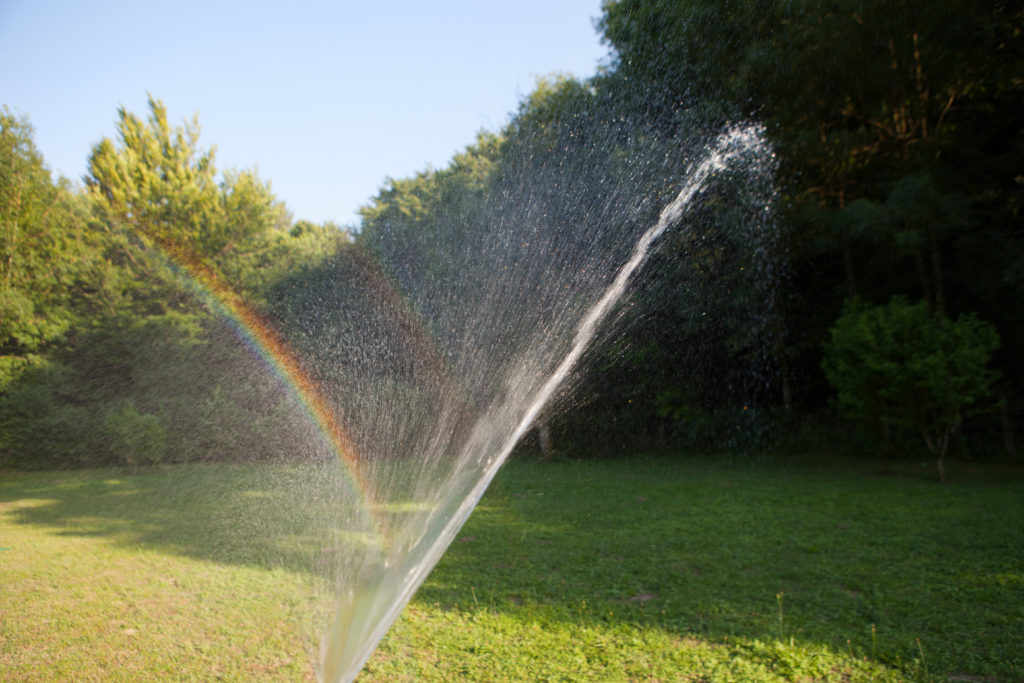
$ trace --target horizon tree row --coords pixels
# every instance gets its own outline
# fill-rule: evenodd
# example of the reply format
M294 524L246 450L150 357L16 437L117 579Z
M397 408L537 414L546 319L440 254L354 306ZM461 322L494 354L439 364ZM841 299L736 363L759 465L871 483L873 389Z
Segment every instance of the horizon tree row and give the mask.
M760 123L775 154L759 175L742 168L718 174L660 246L562 396L540 420L558 449L580 455L662 447L686 450L874 452L971 456L1015 454L1014 429L1024 405L1023 321L1024 114L1023 9L1000 0L979 8L965 0L944 0L925 12L902 2L768 3L752 0L609 0L598 24L612 61L591 79L542 78L500 131L482 133L444 168L386 181L352 228L296 221L255 172L216 170L213 153L200 147L197 121L174 127L160 101L151 98L148 119L118 110L118 137L95 145L83 188L51 177L33 143L30 123L3 109L0 125L0 465L28 467L266 457L294 437L296 410L278 384L262 381L258 392L239 387L264 372L218 299L247 307L306 354L320 382L338 381L330 366L372 358L376 373L402 383L427 343L407 336L413 319L440 344L472 338L501 357L516 349L513 337L444 318L432 301L476 301L485 295L458 271L499 233L511 255L547 238L560 255L558 271L536 272L537 327L563 303L540 283L572 275L581 254L607 251L610 264L676 193L709 141L733 124ZM355 330L370 319L381 333L369 342L396 352L369 356L351 344L315 345L301 326ZM922 338L886 375L869 359L908 328ZM871 376L909 381L902 403L879 391ZM914 390L942 405L940 420L913 414ZM956 406L946 388L977 379ZM964 319L987 331L950 337ZM333 318L316 306L331 300Z

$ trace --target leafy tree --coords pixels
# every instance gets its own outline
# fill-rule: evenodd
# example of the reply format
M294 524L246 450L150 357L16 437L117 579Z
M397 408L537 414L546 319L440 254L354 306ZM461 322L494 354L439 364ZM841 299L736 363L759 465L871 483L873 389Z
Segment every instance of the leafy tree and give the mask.
M66 342L76 319L75 302L87 293L89 274L97 259L95 246L84 228L86 223L81 205L64 181L55 184L32 140L32 128L26 119L18 118L5 107L0 112L0 389L34 358Z
M195 271L191 274L222 283L230 282L235 293L256 296L299 259L322 257L347 238L340 229L321 229L318 240L311 237L315 231L308 225L293 233L291 216L266 183L253 171L227 171L219 181L214 163L215 150L199 147L199 126L196 118L179 127L168 123L166 107L157 99L149 97L150 116L145 121L121 108L118 113L118 140L103 139L91 152L86 184L98 218L114 232L126 228L133 239L156 246L175 261ZM130 244L123 244L125 254L132 250Z
M351 234L334 223L315 224L308 221L299 221L293 224L286 206L275 197L269 183L262 182L254 172L232 172L226 173L221 186L222 221L227 226L224 235L234 235L237 242L225 246L216 260L216 269L223 281L228 283L251 304L265 307L265 293L277 282L290 276L296 269L315 266L352 241Z
M0 464L28 469L58 466L85 466L98 463L105 456L103 440L96 427L102 420L94 406L83 405L73 399L76 389L76 373L66 365L41 357L36 359L5 387L0 397Z
M988 96L993 88L1014 88L1013 68L1007 62L1019 59L1021 9L1010 2L989 2L983 9L966 0L947 0L924 7L896 1L869 3L845 0L825 4L811 0L775 4L761 0L686 0L612 0L604 3L600 29L615 52L613 66L617 76L666 90L665 99L676 109L712 100L733 117L762 117L784 145L788 159L806 175L805 188L836 200L845 189L852 199L864 191L857 169L890 169L901 175L951 142L958 108L968 106L972 98Z
M503 137L481 131L475 143L453 157L448 166L439 170L428 169L406 179L387 179L385 186L359 211L362 221L358 242L383 259L403 284L412 288L421 284L426 277L451 279L451 249L455 247L467 247L480 236L474 232L480 229L480 214L484 204L484 196L503 145Z
M234 241L231 232L223 229L218 215L219 195L215 174L213 150L205 151L198 148L199 128L196 118L183 127L172 128L167 119L166 106L151 96L149 100L150 116L146 122L122 108L118 110L118 144L106 137L96 145L89 158L86 186L97 201L97 208L108 222L129 225L138 235L147 237L163 248L192 257L207 258L218 255Z
M996 362L1008 373L1002 389L1019 394L1024 376L1017 354L1008 351L1024 343L1017 299L1021 296L1019 272L1024 246L1019 229L1024 184L1018 181L1024 130L1019 113L1024 105L1024 31L1024 7L1001 0L980 5L966 0L945 0L927 5L893 1L866 3L851 0L774 3L757 0L607 0L599 27L614 53L603 81L643 110L653 126L670 131L685 112L699 111L712 120L754 118L764 122L780 159L778 213L784 238L779 245L790 265L789 293L784 298L786 354L803 380L805 406L826 390L818 371L821 345L843 299L858 294L874 300L914 291L939 312L977 311L996 324L1006 343Z
M31 126L4 110L0 130L0 433L0 460L21 466L61 466L116 462L138 464L170 459L269 457L257 434L279 431L291 408L281 404L280 388L264 380L266 371L219 318L210 292L234 305L258 309L267 290L291 271L317 265L352 239L335 224L296 223L265 182L249 170L216 176L212 152L199 149L196 121L177 127L169 125L163 104L151 97L148 121L120 110L117 141L104 140L93 149L84 194L61 182L54 185L31 141ZM212 425L250 425L235 429L227 440Z
M531 305L497 301L479 306L484 315L501 316L502 305L512 306L516 315L534 316L519 335L508 333L511 321L503 318L462 331L463 320L447 320L434 326L436 335L453 344L466 335L498 358L515 359L520 335L561 325L559 313L600 288L599 277L612 277L640 234L681 187L692 159L703 154L706 140L681 122L670 134L653 130L618 106L613 85L607 78L589 82L563 77L541 79L499 136L480 140L445 168L389 183L363 212L363 229L358 241L377 254L424 319L437 323L433 304L449 296L465 310L483 297L514 291ZM752 302L765 300L751 277L767 230L752 229L751 203L738 197L753 184L749 174L722 174L695 203L684 230L665 238L661 254L650 261L656 284L646 285L622 309L619 344L593 353L589 363L601 369L586 375L580 391L588 397L576 416L553 415L555 428L593 437L595 423L609 426L597 440L622 444L643 434L663 434L667 421L658 412L677 414L681 402L699 403L714 411L744 399L728 394L743 384L739 376L760 358L765 326L751 318Z
M856 299L850 301L832 329L823 362L824 374L835 389L840 410L848 417L874 427L885 435L891 427L911 428L918 432L936 459L940 481L945 479L944 462L950 437L961 424L966 411L977 409L999 374L986 366L999 344L999 338L993 326L972 315L962 315L953 321L936 312L930 312L926 303L910 304L902 297L894 297L886 306L870 307Z

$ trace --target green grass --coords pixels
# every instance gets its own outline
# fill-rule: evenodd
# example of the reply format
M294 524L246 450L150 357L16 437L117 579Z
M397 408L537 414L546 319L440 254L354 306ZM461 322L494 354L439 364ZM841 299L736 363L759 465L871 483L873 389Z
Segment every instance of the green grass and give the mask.
M928 467L879 478L866 463L752 465L709 459L540 463L514 461L502 471L449 551L370 660L359 680L907 681L1024 681L1024 479L1018 469L951 470L952 482L939 486ZM0 680L313 680L303 614L314 605L306 560L311 532L299 522L301 505L268 505L281 490L237 467L191 466L131 475L100 472L0 474ZM244 521L268 515L280 534Z

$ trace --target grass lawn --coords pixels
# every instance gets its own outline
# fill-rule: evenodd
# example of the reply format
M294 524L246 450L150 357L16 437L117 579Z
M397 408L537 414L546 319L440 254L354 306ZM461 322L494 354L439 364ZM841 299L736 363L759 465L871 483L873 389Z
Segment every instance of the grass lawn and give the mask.
M938 485L929 466L878 478L869 463L755 465L704 458L541 463L518 461L504 468L448 552L370 660L359 680L844 681L1024 681L1024 476L1019 469L950 469L951 483ZM0 474L0 681L314 680L303 614L315 608L314 581L303 567L293 505L270 504L277 493L240 466L187 466L135 474L105 471Z

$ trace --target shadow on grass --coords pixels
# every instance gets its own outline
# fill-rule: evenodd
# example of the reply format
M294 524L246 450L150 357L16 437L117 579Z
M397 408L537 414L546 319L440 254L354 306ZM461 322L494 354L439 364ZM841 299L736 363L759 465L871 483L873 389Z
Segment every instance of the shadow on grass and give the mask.
M896 666L906 674L919 675L924 665L934 673L1021 680L1024 660L1017 645L1024 640L1024 490L1019 470L1014 477L981 475L942 486L914 470L879 480L869 464L795 468L701 462L514 463L499 478L418 595L417 602L447 610L519 613L524 623L558 619L586 628L600 624L628 624L721 643L739 638L812 645Z
M699 461L514 462L504 468L414 602L457 613L502 613L524 623L563 623L588 628L623 625L721 642L737 638L803 642L907 668L923 650L933 673L1019 680L1024 672L1019 645L1024 639L1024 490L1020 477L961 479L942 487L923 475L872 477L870 465L786 468ZM21 473L0 484L0 511L17 523L39 525L49 533L104 537L115 543L225 563L311 571L325 526L337 522L336 500L324 495L325 481L299 469L194 464L132 475L117 472Z
M205 464L167 467L131 474L119 469L17 474L0 483L0 510L14 523L38 525L57 535L98 537L121 546L155 550L213 562L309 572L313 567L329 524L336 524L343 513L338 506L338 490L344 488L344 482L328 482L332 474L326 468Z

